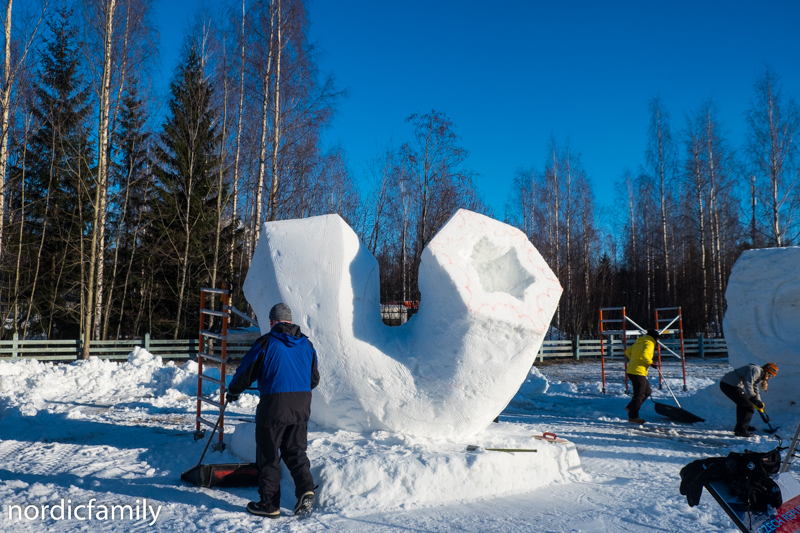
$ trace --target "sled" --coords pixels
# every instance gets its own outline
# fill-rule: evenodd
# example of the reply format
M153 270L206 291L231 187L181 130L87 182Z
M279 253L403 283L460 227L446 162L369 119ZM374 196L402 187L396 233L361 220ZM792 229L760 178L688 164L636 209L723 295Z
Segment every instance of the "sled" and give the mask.
M795 508L800 504L800 484L788 473L779 474L773 478L780 487L783 503L777 510L769 507L767 512L749 512L744 504L734 495L729 490L725 482L720 480L710 482L704 486L726 513L736 526L743 533L762 533L769 532L792 533L800 533L800 513L797 513Z
M195 485L206 488L217 487L251 487L258 486L258 470L255 463L224 463L220 464L199 464L182 473L181 478L182 480Z
M687 423L704 422L705 419L691 413L682 408L658 402L653 401L656 413L682 423Z
M227 402L223 407L197 465L189 469L181 474L181 480L202 487L252 487L258 485L258 470L255 463L240 463L202 464L203 459L216 432L225 409Z

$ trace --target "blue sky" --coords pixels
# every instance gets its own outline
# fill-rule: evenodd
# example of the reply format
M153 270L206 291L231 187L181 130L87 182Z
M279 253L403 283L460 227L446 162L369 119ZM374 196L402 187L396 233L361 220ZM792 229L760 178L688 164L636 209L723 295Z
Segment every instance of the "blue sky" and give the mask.
M328 144L339 143L346 149L351 170L360 177L364 164L390 143L398 144L411 136L405 120L411 113L435 110L447 113L470 156L464 165L479 174L475 184L500 219L516 167L533 165L542 170L550 136L562 143L568 139L573 150L580 153L600 205L610 206L614 198L613 184L627 168L634 170L644 161L649 99L659 94L672 117L673 133L679 132L687 113L695 111L706 98L714 97L731 146L740 147L746 137L745 113L750 104L753 83L768 63L780 75L784 93L800 98L800 4L797 0L700 2L677 1L535 2L422 1L310 0L311 40L325 52L319 65L335 75L338 86L349 90L325 139ZM156 7L161 33L163 72L171 76L184 24L197 2L186 0L161 1Z

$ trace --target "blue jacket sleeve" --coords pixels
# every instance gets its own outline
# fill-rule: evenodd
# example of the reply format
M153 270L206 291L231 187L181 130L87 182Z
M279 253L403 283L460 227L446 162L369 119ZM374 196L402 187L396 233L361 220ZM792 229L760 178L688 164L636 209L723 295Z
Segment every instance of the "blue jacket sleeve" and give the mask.
M309 341L312 351L312 356L311 379L310 388L313 389L318 385L320 378L318 370L317 358L317 354L312 343Z
M228 388L228 392L235 396L239 395L246 389L259 377L263 360L262 354L264 353L264 349L258 340L251 347L247 354L242 360L235 373Z

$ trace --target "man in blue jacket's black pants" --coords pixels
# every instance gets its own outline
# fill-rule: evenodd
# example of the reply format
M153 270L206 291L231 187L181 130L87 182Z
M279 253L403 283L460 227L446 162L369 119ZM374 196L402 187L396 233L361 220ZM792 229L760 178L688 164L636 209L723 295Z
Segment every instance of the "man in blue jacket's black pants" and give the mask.
M297 500L294 510L295 516L310 513L315 500L314 485L306 452L307 444L307 426L310 415L312 391L319 382L316 353L311 342L292 321L291 308L280 302L270 310L269 317L271 331L257 340L242 360L228 388L227 402L236 401L241 393L257 380L260 399L256 415L256 461L259 472L259 502L250 502L245 509L252 514L272 518L280 517L280 458L285 462L294 480Z

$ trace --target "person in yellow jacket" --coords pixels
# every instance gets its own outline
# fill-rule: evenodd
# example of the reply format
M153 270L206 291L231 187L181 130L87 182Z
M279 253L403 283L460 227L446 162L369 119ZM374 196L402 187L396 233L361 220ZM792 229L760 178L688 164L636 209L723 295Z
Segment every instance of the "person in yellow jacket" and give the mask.
M633 386L633 394L630 402L625 408L628 414L628 423L642 424L647 422L639 416L639 410L648 397L653 393L647 378L649 366L657 366L653 361L654 350L659 336L659 331L652 329L642 336L632 345L625 350L625 354L628 359L626 373Z

